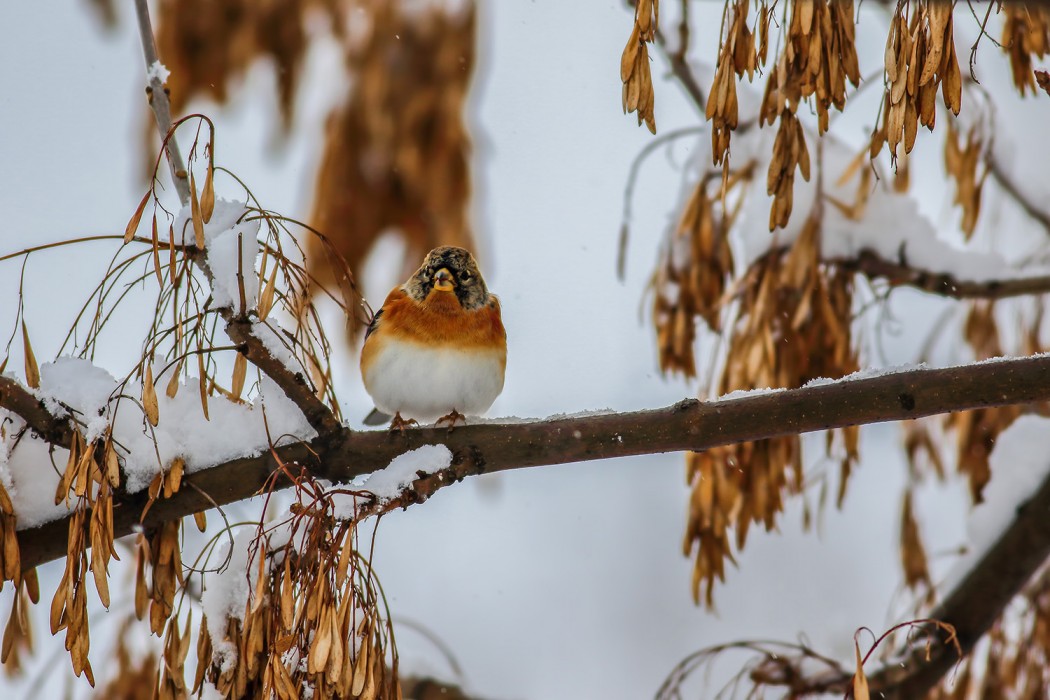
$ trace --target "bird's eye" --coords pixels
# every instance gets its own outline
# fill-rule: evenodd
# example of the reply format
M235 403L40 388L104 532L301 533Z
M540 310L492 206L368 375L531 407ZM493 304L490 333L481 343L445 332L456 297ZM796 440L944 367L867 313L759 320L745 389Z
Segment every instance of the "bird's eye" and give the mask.
M467 282L472 278L472 274L468 271L462 271L459 276L462 282Z

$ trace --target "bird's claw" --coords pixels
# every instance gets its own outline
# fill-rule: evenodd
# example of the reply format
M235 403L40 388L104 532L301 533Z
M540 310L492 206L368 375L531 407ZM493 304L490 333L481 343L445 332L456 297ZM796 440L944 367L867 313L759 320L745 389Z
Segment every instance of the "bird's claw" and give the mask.
M435 423L435 427L439 427L444 423L448 423L448 432L451 433L457 421L459 421L465 424L466 422L466 417L455 409L448 414L437 419Z
M414 419L403 419L398 411L393 418L390 425L390 431L399 431L403 433L408 426L418 426L418 422Z

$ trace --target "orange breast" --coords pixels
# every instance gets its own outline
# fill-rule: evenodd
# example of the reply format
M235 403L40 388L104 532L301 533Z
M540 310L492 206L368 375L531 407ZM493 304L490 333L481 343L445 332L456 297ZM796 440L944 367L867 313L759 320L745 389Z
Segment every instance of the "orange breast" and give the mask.
M421 303L416 302L399 289L391 293L384 305L384 312L380 322L383 331L388 332L403 340L419 342L426 345L453 343L463 349L495 349L506 345L506 336L501 319L499 303L493 298L492 302L478 309L468 311L462 308L454 294L449 292L433 292Z

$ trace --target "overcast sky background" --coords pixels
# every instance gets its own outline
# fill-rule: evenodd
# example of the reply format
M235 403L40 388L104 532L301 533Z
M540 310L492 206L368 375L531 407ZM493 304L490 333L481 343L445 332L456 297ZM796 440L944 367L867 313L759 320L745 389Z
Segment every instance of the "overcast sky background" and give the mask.
M790 501L777 534L754 531L727 583L716 591L716 613L693 606L689 592L691 561L680 554L688 494L682 455L665 455L535 469L471 479L418 506L381 521L374 562L396 617L427 627L455 653L469 691L491 698L650 697L677 661L700 647L744 638L808 640L816 649L850 659L855 628L884 629L905 609L895 543L905 469L898 449L899 427L887 424L862 430L863 464L851 481L844 510L826 509L820 532L802 532L800 501ZM506 387L490 415L535 416L605 408L624 410L666 405L697 392L691 383L659 375L644 291L660 239L681 192L680 171L691 150L688 139L648 160L636 191L626 281L615 279L615 259L625 180L633 158L653 137L620 111L619 59L632 19L620 2L514 1L484 5L479 73L472 100L484 272L490 288L500 296L510 344ZM0 200L4 214L1 252L75 236L121 233L140 197L143 61L127 7L116 33L103 32L84 1L51 3L3 3L0 7ZM339 53L328 44L309 54L295 133L278 143L270 69L256 65L228 108L193 105L216 119L218 161L246 180L266 208L305 218L325 115L337 91ZM100 276L114 246L98 244L31 257L26 270L26 312L38 359L53 357L79 302ZM927 546L941 575L965 536L964 486L955 482L927 487L920 496ZM914 361L928 318L944 306L906 291L894 294L885 355L865 352L867 362L895 364ZM0 677L0 686L25 697L44 668L70 668L60 642L46 637L46 612L62 567L57 561L42 569L36 655L21 682ZM922 136L916 152L932 159L920 197L924 211L950 233L958 217L948 207L939 166L939 138ZM697 123L697 113L655 58L657 124L661 132ZM407 627L398 637L405 667L449 674L439 651ZM337 377L346 415L357 420L370 409L350 354ZM371 267L364 285L375 303L396 281L398 245L390 243ZM9 261L0 270L0 333L12 327L20 267ZM103 612L93 619L92 656L100 680L115 626ZM875 110L859 106L836 126L836 135L859 144L869 131ZM121 375L140 350L136 340L115 343L97 362ZM718 14L694 36L694 54L707 61L714 55ZM838 468L823 462L819 435L806 459L810 475ZM989 206L988 218L1016 224L1016 214ZM991 45L983 47L992 71L1001 62ZM130 576L132 567L116 565L115 577ZM883 25L874 20L872 35L884 37ZM1035 167L1018 156L1017 169ZM730 662L713 679L735 669Z

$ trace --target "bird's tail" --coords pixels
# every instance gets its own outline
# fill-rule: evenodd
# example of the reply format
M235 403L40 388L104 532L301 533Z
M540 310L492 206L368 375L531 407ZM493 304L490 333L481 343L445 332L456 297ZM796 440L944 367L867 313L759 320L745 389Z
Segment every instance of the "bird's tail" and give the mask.
M370 426L380 426L390 422L393 416L382 412L379 409L375 408L364 418L364 424Z

